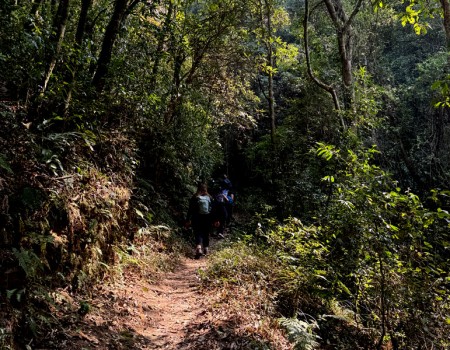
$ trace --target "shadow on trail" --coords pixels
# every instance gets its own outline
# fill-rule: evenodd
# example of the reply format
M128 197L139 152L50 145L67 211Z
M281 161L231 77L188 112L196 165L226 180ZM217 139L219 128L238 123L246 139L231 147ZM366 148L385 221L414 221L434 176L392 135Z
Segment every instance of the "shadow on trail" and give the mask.
M133 350L158 349L187 350L268 349L257 335L246 334L237 315L226 315L219 320L211 312L211 307L200 289L201 284L197 271L207 265L207 260L202 257L200 261L187 258L174 272L165 274L164 279L157 283L150 283L137 276L128 275L126 283L116 290L107 286L96 292L91 311L83 319L75 312L64 315L60 321L62 329L56 330L40 344L31 344L33 349L104 350ZM213 238L211 242L212 248L222 240Z
M74 340L73 336L66 339L57 339L57 346L52 346L52 341L34 349L48 350L52 349L85 350L93 349L100 350L140 350L149 349L188 350L216 350L249 349L268 349L262 342L247 336L239 335L234 329L237 327L231 322L224 322L219 326L206 322L198 323L194 322L186 327L186 334L183 340L177 344L172 344L169 334L160 336L154 339L141 335L132 329L128 329L121 331L114 331L105 326L86 325L89 329L89 333L81 333L78 340Z
M248 335L242 335L242 330L239 332L239 324L231 320L225 320L218 324L213 324L209 321L198 323L194 323L186 327L186 338L173 349L180 350L227 350L246 349L251 350L264 349L268 349L267 345L263 342L255 337L252 337Z

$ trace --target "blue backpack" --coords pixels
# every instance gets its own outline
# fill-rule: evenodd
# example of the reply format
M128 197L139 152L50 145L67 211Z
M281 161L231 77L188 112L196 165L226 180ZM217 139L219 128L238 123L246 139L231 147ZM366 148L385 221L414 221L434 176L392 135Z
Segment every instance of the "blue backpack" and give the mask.
M210 214L211 210L211 200L209 196L199 196L197 197L198 209L198 213L202 215Z

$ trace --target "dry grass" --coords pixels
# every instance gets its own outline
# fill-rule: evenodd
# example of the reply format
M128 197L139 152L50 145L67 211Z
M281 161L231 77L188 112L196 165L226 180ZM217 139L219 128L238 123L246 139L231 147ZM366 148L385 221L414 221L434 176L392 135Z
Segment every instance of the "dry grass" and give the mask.
M284 330L280 326L278 319L281 315L277 311L276 301L277 297L276 291L272 288L273 274L278 270L275 263L252 248L241 243L237 243L220 251L211 258L211 262L207 270L203 272L203 281L208 294L214 301L214 308L213 312L216 325L234 333L241 339L253 339L261 344L267 344L273 349L289 349L293 348L286 338Z

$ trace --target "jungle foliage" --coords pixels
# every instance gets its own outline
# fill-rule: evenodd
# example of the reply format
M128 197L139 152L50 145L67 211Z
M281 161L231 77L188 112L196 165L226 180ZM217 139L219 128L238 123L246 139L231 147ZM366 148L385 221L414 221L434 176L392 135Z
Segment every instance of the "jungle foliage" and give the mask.
M371 2L362 0L293 1L289 0L80 0L7 0L0 2L0 264L0 347L11 348L43 343L53 327L62 326L51 314L56 306L54 292L62 289L74 294L112 275L117 263L133 264L133 254L153 254L161 271L171 268L169 261L185 249L177 243L187 201L197 181L205 181L226 172L236 186L239 214L247 219L230 248L217 255L204 279L216 287L243 282L259 288L272 304L264 310L279 317L296 349L346 349L353 339L360 349L444 349L450 347L449 214L450 153L449 90L450 7L448 0ZM171 258L159 257L165 251Z

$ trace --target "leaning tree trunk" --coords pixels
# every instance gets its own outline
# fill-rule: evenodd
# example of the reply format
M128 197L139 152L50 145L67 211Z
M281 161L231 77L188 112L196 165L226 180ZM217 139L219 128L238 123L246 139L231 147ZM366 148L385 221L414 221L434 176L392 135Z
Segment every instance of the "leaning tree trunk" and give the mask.
M105 84L105 80L108 73L108 67L111 60L113 47L119 33L121 24L122 24L127 12L128 0L116 0L113 14L107 27L105 33L100 54L98 59L96 72L93 78L92 83L98 93L103 91Z
M309 0L305 0L305 11L303 25L304 41L305 55L307 67L308 76L322 89L329 93L332 97L334 106L337 112L341 110L341 109L338 97L336 91L333 86L325 83L319 79L315 76L312 69L309 48L309 34L308 30L309 16ZM346 125L341 113L340 115L340 120L343 130L346 130Z
M51 45L52 47L50 52L47 57L47 66L41 90L41 94L44 94L46 90L54 69L56 65L57 60L61 50L63 41L64 39L69 10L69 4L70 0L60 0L58 8L53 24L53 28L55 29L55 34L50 39Z

